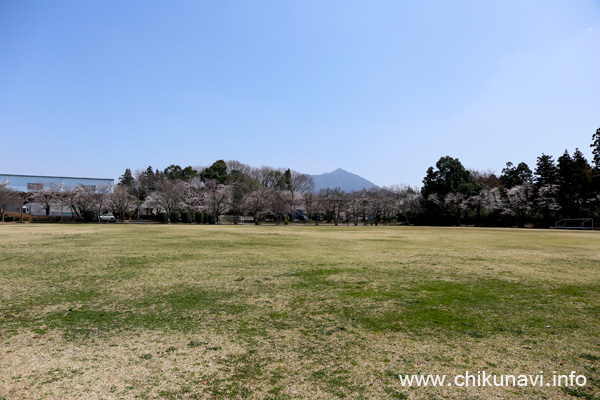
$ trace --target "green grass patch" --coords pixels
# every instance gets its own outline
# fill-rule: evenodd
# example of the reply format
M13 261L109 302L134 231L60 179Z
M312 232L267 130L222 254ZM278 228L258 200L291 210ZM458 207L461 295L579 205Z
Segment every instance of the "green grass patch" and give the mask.
M459 373L465 370L534 374L540 370L587 373L588 387L580 389L541 388L538 392L494 390L477 394L480 398L598 398L600 310L600 236L593 232L571 232L488 229L375 227L137 226L109 225L0 226L0 344L0 366L19 379L0 378L0 390L9 385L16 398L53 398L61 387L88 387L90 397L161 398L250 398L273 399L312 398L462 398L461 391L401 388L396 370L417 373ZM28 370L22 360L42 354L46 357ZM111 382L104 393L99 381ZM63 397L76 397L81 393L67 392ZM34 382L43 382L43 391Z

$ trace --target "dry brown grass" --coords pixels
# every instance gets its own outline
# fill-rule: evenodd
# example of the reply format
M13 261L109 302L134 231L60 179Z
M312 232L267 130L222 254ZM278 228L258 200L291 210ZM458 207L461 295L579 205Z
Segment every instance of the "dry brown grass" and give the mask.
M578 232L493 229L370 227L140 226L116 225L6 225L0 226L0 399L132 399L136 398L369 399L373 398L450 399L545 399L599 398L600 371L600 293L600 236L595 232ZM407 388L401 386L398 374L461 374L466 370L502 374L569 373L572 369L589 378L588 386L569 393L561 388Z

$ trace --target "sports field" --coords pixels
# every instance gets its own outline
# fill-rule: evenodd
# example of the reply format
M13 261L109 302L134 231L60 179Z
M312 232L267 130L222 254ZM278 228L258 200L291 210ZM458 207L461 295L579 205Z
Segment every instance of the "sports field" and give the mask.
M0 224L0 399L297 399L553 399L600 399L600 232L464 228L285 226L103 225ZM450 379L466 372L502 375L541 375L551 385L553 373L585 375L585 386L473 387L403 387L399 374L446 374Z

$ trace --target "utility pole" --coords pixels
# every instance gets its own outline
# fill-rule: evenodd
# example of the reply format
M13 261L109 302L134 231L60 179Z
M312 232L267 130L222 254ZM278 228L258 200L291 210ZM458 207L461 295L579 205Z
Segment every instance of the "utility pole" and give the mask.
M22 192L22 204L20 216L20 222L23 223L23 214L24 202L25 192Z

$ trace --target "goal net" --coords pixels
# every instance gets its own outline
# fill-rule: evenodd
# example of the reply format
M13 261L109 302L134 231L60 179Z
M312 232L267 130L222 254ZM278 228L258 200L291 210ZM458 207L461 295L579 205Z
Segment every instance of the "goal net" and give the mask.
M593 229L593 218L581 218L579 219L561 219L555 223L555 229L586 229L590 230Z

